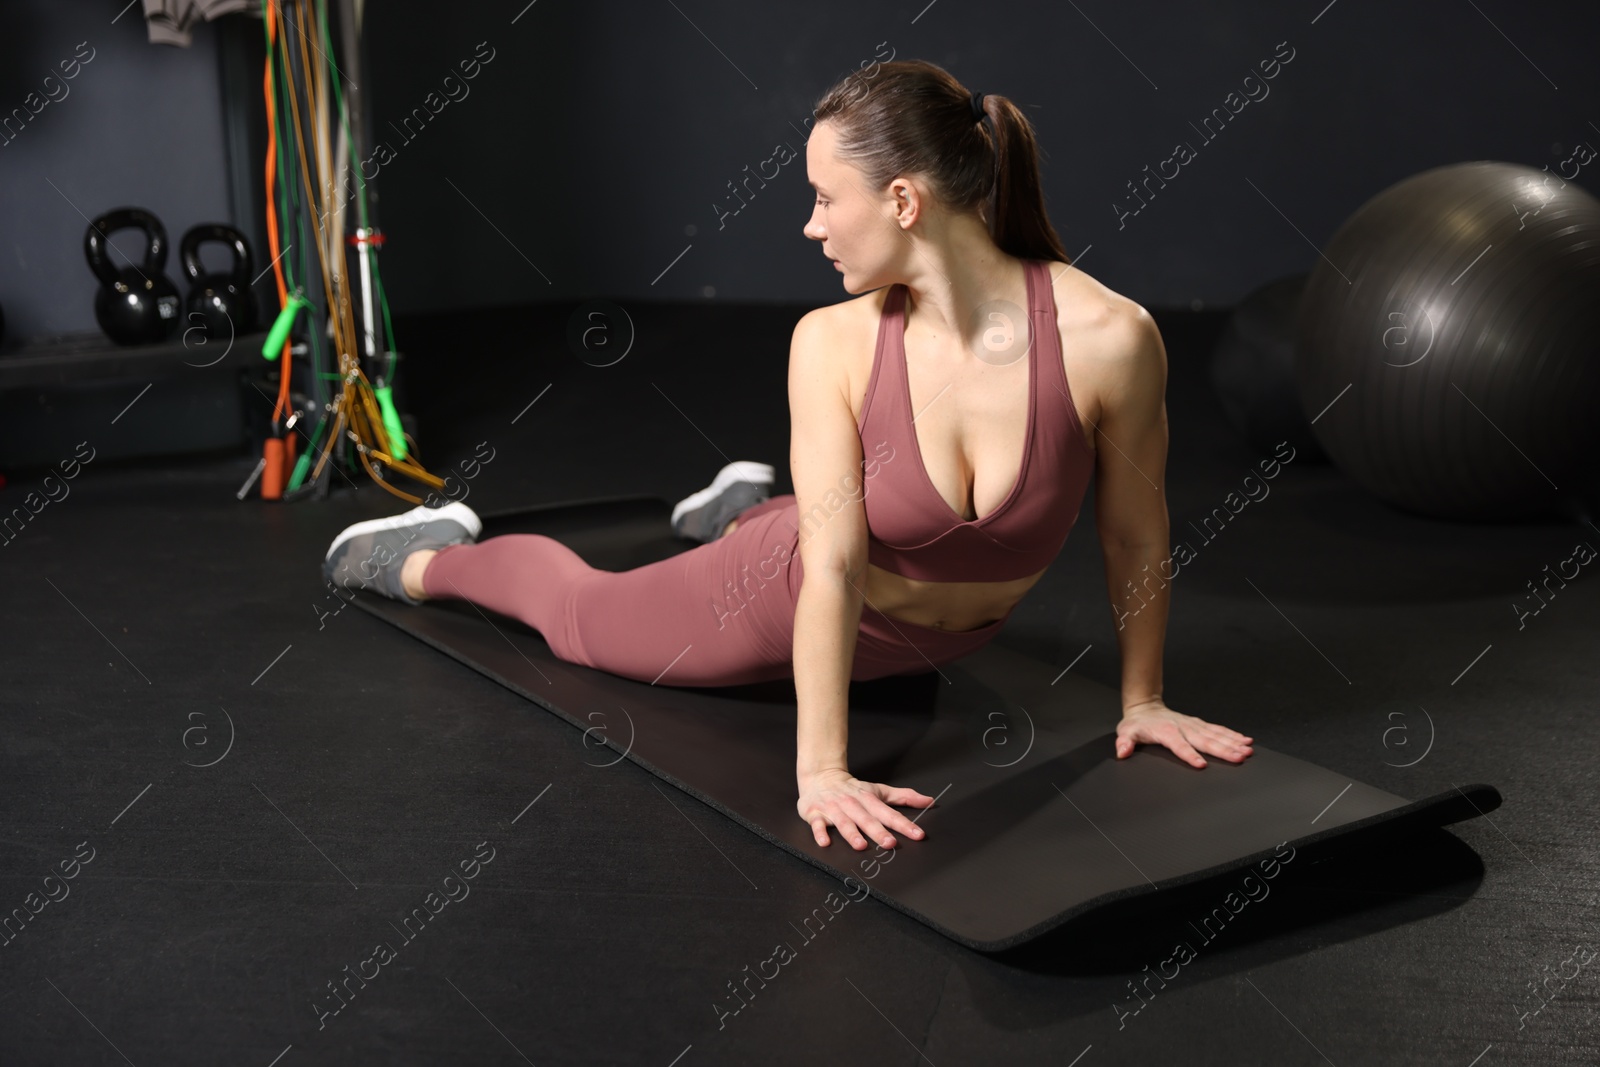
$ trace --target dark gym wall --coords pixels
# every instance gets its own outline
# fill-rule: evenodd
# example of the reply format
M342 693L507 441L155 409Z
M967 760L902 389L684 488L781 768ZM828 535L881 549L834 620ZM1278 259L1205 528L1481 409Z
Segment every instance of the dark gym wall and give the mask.
M216 32L221 23L197 27L190 48L149 44L141 6L83 0L8 0L0 40L0 115L9 116L33 93L51 101L22 125L15 121L0 136L0 302L4 307L8 348L23 338L98 329L92 307L98 283L85 264L82 241L90 219L113 207L144 206L162 219L170 244L166 275L186 291L174 251L182 232L197 222L231 221ZM134 230L112 235L117 250L137 257L144 241ZM45 85L46 76L62 77L62 59L79 61L77 76ZM226 261L219 248L201 251L206 264L220 266ZM113 250L113 263L125 261Z
M1091 4L851 3L607 2L501 0L441 10L418 0L375 0L369 5L367 85L375 113L373 134L394 153L377 170L385 281L397 314L607 296L625 299L827 304L847 296L801 228L811 207L802 156L789 163L737 214L719 220L715 204L733 204L727 183L758 169L781 141L798 151L812 103L831 81L876 56L928 57L973 86L1021 101L1040 132L1049 209L1069 251L1104 282L1151 307L1230 304L1267 279L1304 269L1343 219L1373 193L1414 172L1462 159L1496 158L1556 169L1579 142L1596 143L1600 5L1421 0L1403 5L1336 3ZM225 20L198 28L189 49L149 45L137 5L113 22L125 2L12 0L0 38L0 107L9 112L85 40L95 53L61 101L50 103L0 155L0 294L11 338L93 328L91 278L80 253L87 217L122 203L151 207L175 238L194 221L260 222L231 216L217 45ZM1209 141L1196 128L1280 50L1294 57ZM1182 141L1196 153L1137 215L1129 192ZM491 58L462 89L443 80L481 52ZM431 103L439 111L405 129L405 116ZM1574 179L1593 191L1595 162Z
M447 21L421 0L397 0L371 8L368 45L379 126L398 146L383 172L386 283L398 305L414 311L605 295L613 298L828 303L847 297L803 227L811 206L800 131L818 95L836 78L877 55L934 60L968 85L1020 101L1044 145L1047 204L1068 251L1103 282L1151 307L1230 304L1268 279L1309 268L1317 249L1364 200L1403 177L1442 164L1489 157L1555 169L1579 141L1597 145L1600 4L1456 0L1160 3L815 2L759 5L707 0L585 4L520 0L459 7ZM447 103L409 145L384 123L413 108L481 41L494 53L461 101ZM726 183L754 172L782 141L801 154L720 227L714 203L734 205ZM1127 186L1154 171L1182 140L1196 153L1140 212L1119 220L1116 204L1138 207ZM1207 138L1197 127L1234 92L1258 96ZM1270 81L1245 82L1278 52L1293 56ZM1595 161L1575 179L1594 191Z

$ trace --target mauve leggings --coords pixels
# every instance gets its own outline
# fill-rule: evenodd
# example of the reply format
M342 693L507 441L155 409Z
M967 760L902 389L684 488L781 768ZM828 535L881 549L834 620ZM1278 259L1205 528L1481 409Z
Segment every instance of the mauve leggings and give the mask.
M439 549L423 574L427 597L462 599L523 622L538 632L558 658L640 681L679 686L737 685L792 677L794 610L803 575L795 496L784 493L745 510L732 534L660 561L617 573L592 568L562 542L540 534L508 534ZM851 676L856 681L928 671L986 645L1004 625L1004 618L974 631L952 632L892 619L864 604Z

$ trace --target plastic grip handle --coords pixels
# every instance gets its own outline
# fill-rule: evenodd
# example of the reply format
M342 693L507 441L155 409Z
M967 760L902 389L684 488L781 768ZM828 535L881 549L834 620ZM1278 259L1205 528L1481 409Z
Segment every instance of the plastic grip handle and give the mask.
M391 386L383 386L375 389L390 444L390 455L397 461L404 460L408 454L400 419L392 400Z
M301 454L297 460L289 482L288 489L292 491L299 488L304 481L311 464L312 454L309 450Z
M264 464L260 482L261 498L267 500L282 499L284 475L283 465L284 439L268 437L264 443Z
M277 359L287 339L299 309L309 305L310 301L298 294L292 294L276 318L263 345L262 356L269 361Z

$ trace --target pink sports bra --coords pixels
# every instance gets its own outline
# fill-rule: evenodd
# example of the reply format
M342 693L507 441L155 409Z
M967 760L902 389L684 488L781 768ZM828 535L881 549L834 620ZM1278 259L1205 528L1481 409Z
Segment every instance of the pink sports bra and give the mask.
M873 366L858 423L864 455L882 456L885 441L891 449L889 461L867 460L873 468L864 480L863 504L868 524L868 562L906 578L931 581L1007 581L1030 576L1047 567L1059 552L1075 522L1094 466L1066 380L1048 264L1028 259L1026 266L1031 342L1028 347L1030 406L1020 472L1009 495L992 513L964 521L938 493L923 464L914 429L904 347L906 287L896 283L886 297L880 320Z

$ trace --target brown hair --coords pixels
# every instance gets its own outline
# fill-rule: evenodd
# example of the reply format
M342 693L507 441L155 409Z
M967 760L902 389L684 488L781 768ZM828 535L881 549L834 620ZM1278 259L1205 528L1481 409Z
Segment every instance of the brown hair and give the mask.
M828 90L813 109L816 122L832 122L839 134L837 154L860 169L874 190L882 189L898 175L915 174L926 177L936 196L964 210L984 206L990 234L1001 251L1019 258L1070 261L1050 221L1043 200L1036 138L1031 124L1010 99L987 93L982 104L993 125L973 119L969 92L943 68L923 60L890 61L852 72Z

